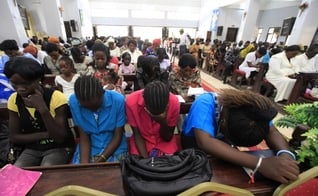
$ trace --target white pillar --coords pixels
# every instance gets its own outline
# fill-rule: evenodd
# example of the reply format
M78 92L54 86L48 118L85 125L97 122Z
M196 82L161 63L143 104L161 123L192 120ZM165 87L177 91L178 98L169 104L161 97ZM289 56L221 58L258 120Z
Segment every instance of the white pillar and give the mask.
M76 31L73 31L73 28L72 31L72 36L81 38L81 37L85 38L86 37L92 37L93 35L91 17L88 0L63 0L61 1L63 8L64 6L63 20L66 21L74 20L76 24Z
M259 1L251 0L246 0L246 8L245 8L243 13L239 30L237 38L237 41L241 40L246 41L252 41L256 40L257 35L256 30L257 30L256 25L257 20L260 8L260 3Z
M301 4L307 3L308 7L302 11L300 9L299 11L294 24L291 34L286 43L286 45L300 44L305 45L310 45L311 42L318 26L317 11L318 5L318 1L316 0L303 0Z
M62 17L64 10L63 12L63 8L61 5L60 0L48 0L50 1L45 0L41 0L41 7L43 11L44 15L44 19L46 23L47 33L50 36L59 36L66 40L66 35L64 26L64 22Z
M0 9L0 19L1 17L0 24L1 27L0 32L0 42L7 39L13 39L17 41L20 47L23 43L24 43L28 42L28 38L26 33L24 29L24 25L23 25L16 1L8 0L2 0L0 4L1 4Z

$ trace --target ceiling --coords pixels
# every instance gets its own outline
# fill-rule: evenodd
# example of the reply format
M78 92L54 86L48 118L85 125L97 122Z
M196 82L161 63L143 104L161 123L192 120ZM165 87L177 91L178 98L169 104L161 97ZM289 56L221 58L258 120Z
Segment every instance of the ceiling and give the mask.
M117 1L111 0L88 0L92 9L129 9L146 10L169 11L179 11L186 10L197 11L201 10L202 6L208 5L212 5L215 7L224 7L240 9L244 9L245 4L246 0L150 0L152 1L146 0L115 0ZM293 6L301 4L301 0L256 0L260 1L262 9L273 9L277 8Z

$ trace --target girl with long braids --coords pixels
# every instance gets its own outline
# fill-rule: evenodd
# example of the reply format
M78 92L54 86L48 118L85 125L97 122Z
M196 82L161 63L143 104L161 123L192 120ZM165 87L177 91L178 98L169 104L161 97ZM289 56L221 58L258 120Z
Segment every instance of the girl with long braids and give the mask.
M102 85L98 79L92 76L82 76L76 80L74 89L75 94L71 95L69 102L74 123L79 128L80 142L76 149L73 160L74 164L81 163L112 162L118 162L126 155L127 149L126 139L124 136L124 126L126 122L125 107L125 100L123 95L113 91L103 89Z
M129 94L126 99L126 110L128 122L132 129L133 133L132 137L129 138L129 146L130 154L136 154L145 157L154 157L172 154L178 150L175 136L173 134L179 118L180 104L176 95L169 92L169 89L166 84L160 81L155 81L147 84L144 89Z

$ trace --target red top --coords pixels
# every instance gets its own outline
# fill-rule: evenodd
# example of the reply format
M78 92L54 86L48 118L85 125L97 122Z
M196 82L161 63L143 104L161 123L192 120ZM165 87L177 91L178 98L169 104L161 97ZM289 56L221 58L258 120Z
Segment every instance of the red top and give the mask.
M148 154L154 148L158 149L166 154L172 154L178 150L177 144L175 136L168 142L161 139L160 134L160 124L155 121L151 119L150 115L144 110L145 105L143 97L143 90L139 90L132 93L127 96L126 101L126 111L128 124L132 127L138 128L145 141ZM168 126L176 126L179 118L180 104L176 95L170 93L167 114L167 121ZM135 154L139 155L139 153L135 143L134 137L133 136L129 138L129 148L130 154Z

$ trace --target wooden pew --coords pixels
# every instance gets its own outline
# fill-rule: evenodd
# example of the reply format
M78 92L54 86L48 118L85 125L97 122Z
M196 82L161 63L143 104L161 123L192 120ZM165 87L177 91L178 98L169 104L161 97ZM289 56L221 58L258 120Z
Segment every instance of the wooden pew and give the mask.
M317 80L318 78L318 73L302 73L302 72L298 74L296 78L296 82L290 95L288 99L287 104L295 103L308 102L312 102L316 100L317 101L318 99L312 98L314 99L309 99L304 97L308 84L314 80Z
M56 190L58 188L69 185L78 185L117 195L125 195L123 187L120 167L119 163L97 163L95 164L65 165L60 165L45 167L29 167L24 169L35 171L41 171L42 174L39 180L31 190L28 195L30 196L35 195L44 195L49 192ZM255 184L248 183L249 177L241 167L222 160L210 157L209 160L213 175L211 181L246 189L252 192L256 195L271 195L275 189L279 184L268 179L262 178L256 180Z
M259 71L255 77L254 83L252 91L258 93L260 93L261 86L264 82L264 77L268 69L268 63L264 63L260 64L260 66Z
M123 75L124 81L128 82L129 81L133 81L133 82L137 80L136 75L137 74L123 74L122 77Z

